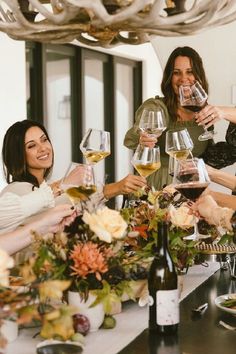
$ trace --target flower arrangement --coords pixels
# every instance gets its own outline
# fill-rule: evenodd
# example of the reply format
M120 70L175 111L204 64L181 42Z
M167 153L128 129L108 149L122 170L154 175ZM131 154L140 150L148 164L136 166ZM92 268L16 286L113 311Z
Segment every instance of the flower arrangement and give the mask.
M106 315L111 314L113 307L121 307L123 299L133 299L145 297L147 275L149 266L153 257L158 235L158 222L164 220L169 222L169 245L173 260L179 271L185 270L194 263L195 256L198 252L195 241L187 240L183 237L192 234L195 216L190 214L186 199L171 186L168 186L159 192L149 188L139 190L134 199L127 206L119 211L113 210L103 206L96 211L85 210L82 215L77 216L71 225L67 226L63 232L40 235L34 232L34 255L19 269L19 275L28 282L30 289L29 297L23 296L30 301L37 298L43 303L50 298L62 298L66 301L68 291L80 294L84 303L92 293L94 299L90 304L91 309L101 303ZM77 312L68 309L64 303L57 308L50 307L49 313L39 314L38 307L33 306L30 316L21 311L21 319L32 318L40 319L42 323L41 336L58 336L64 340L73 335L74 331L70 317ZM213 240L218 234L217 230L203 221L205 230L211 230ZM61 319L67 317L68 328L62 329ZM109 317L109 321L104 322L106 328L114 326L114 321ZM55 311L54 315L50 316L50 311ZM5 273L1 272L3 279ZM54 317L57 325L53 323Z
M32 275L28 278L29 272L23 267L22 277L14 277L10 276L10 270L14 265L13 259L4 251L0 249L0 349L6 347L8 338L4 338L5 331L1 332L1 327L6 326L9 321L18 325L24 325L31 324L36 321L41 327L40 335L44 338L50 338L59 337L64 340L71 339L75 333L73 325L73 316L75 313L75 309L61 302L62 294L70 286L70 281L60 281L54 280L50 281L46 281L39 283L36 278Z
M127 232L127 224L118 211L104 207L93 212L84 211L83 215L78 216L71 225L65 228L64 232L42 235L34 234L34 257L29 260L20 271L27 273L27 277L36 277L38 282L53 280L70 280L69 290L80 293L85 302L91 292L96 298L91 306L102 303L106 314L110 313L114 304L121 303L122 295L125 293L132 297L132 288L129 281L135 276L136 268L136 263L127 260L127 256L124 251L124 244L123 240Z
M192 233L195 220L195 216L190 214L186 199L170 185L159 191L149 188L141 189L135 196L139 198L131 202L130 205L122 210L121 213L129 226L127 237L127 242L133 250L141 257L153 257L154 253L154 249L157 241L157 232L158 222L164 220L169 223L169 245L171 254L174 262L178 270L182 271L190 266L194 263L194 258L197 252L195 247L196 241L185 240L184 237Z

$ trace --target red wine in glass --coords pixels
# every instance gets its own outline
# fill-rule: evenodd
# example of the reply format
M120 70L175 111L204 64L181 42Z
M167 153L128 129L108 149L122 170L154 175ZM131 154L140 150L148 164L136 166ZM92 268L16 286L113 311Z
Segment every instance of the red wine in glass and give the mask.
M198 112L207 105L207 102L208 96L201 85L197 80L193 85L180 85L179 88L179 97L180 105L186 109L194 112ZM203 141L208 140L213 138L214 132L212 131L208 131L206 127L204 125L203 127L204 131L198 138L198 140Z
M175 189L179 192L190 201L195 202L201 195L205 190L209 184L210 180L203 159L194 158L192 159L182 160L176 161L174 172L173 185L174 183ZM197 222L195 222L194 229L194 234L186 237L184 239L197 240L204 237L200 235L198 231Z
M193 105L187 105L182 107L184 107L184 108L193 112L197 112L202 111L200 110L204 107L201 106Z
M197 200L207 187L208 185L208 183L194 183L190 184L182 184L175 187L184 197L194 202L195 201Z

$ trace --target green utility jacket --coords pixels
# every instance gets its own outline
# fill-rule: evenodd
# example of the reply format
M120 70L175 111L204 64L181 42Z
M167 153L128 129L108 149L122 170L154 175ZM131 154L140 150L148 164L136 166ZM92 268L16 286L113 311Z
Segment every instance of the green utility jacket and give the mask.
M139 134L138 129L139 123L143 109L157 110L160 106L164 111L167 123L167 129L163 133L158 139L158 146L160 147L161 161L161 168L156 172L147 178L149 186L155 186L155 189L160 190L163 186L172 182L172 177L168 175L168 171L169 155L165 151L165 147L166 131L170 129L174 129L178 130L182 128L187 128L193 142L194 146L192 153L194 157L198 157L202 155L206 149L210 140L202 142L198 140L198 136L204 131L202 127L197 125L196 121L186 121L182 122L178 121L172 121L166 106L163 101L163 98L157 97L155 98L151 98L147 100L140 106L136 112L135 117L135 123L133 127L127 131L126 136L125 134L124 144L127 148L135 150L139 142Z

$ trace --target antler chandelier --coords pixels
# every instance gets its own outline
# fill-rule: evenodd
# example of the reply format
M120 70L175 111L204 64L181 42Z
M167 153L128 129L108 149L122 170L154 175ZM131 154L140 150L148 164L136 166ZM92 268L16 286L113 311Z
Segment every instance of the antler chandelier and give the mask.
M180 36L194 34L209 28L229 23L236 19L236 0L230 0L117 0L0 0L0 31L4 32L12 38L19 40L31 40L52 43L66 43L76 40L87 45L94 46L110 47L120 44L139 44L149 41L149 35L170 36Z

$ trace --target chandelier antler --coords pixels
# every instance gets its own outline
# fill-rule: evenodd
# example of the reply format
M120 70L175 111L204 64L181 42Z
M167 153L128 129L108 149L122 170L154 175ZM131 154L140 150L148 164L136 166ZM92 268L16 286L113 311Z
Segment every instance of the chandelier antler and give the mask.
M236 0L230 0L149 0L27 0L0 0L0 31L4 32L12 38L19 40L31 40L52 43L67 43L73 40L92 46L111 47L120 44L139 44L149 41L149 35L170 36L180 36L194 34L213 27L229 23L236 19Z

